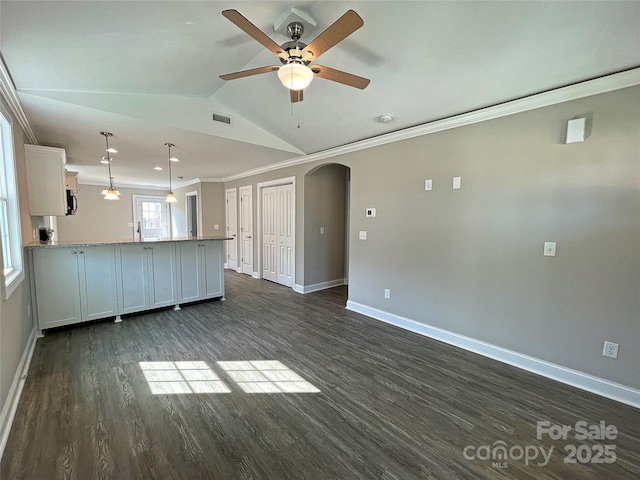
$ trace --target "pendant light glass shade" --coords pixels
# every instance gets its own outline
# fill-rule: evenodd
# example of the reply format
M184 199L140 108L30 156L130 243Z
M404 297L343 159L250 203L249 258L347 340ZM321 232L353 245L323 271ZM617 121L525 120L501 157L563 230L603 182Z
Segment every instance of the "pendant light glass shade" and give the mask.
M303 64L297 63L290 63L279 68L278 75L283 85L291 90L297 91L305 89L311 82L314 76L314 75L310 68Z
M169 162L168 160L169 168L169 190L165 200L166 203L175 203L178 201L173 192L172 191L171 167L172 161L178 161L177 158L171 156L171 148L175 145L170 143L164 143L168 148L168 152Z
M105 163L108 165L109 185L101 192L104 196L104 200L119 200L120 192L114 187L113 183L113 179L111 171L111 164L112 158L110 157L110 153L114 153L118 151L109 147L108 139L114 134L108 132L100 132L101 135L105 136L106 144L106 156L102 158L101 163Z
M118 191L114 189L109 189L105 195L104 198L106 200L119 200Z

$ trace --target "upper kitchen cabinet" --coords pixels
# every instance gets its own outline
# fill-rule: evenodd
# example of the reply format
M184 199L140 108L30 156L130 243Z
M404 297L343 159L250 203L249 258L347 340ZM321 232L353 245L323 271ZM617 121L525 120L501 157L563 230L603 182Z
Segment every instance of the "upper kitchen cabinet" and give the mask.
M29 205L30 215L35 216L64 216L66 212L66 176L65 172L66 154L64 149L32 145L25 145L25 152L28 188Z

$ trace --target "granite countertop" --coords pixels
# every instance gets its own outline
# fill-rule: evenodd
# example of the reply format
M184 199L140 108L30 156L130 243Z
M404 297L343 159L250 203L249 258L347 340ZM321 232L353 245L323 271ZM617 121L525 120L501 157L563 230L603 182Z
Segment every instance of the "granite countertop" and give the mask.
M200 236L196 237L181 237L161 239L146 239L141 242L136 240L126 239L113 240L79 241L51 241L45 242L35 241L25 245L25 248L45 248L68 247L83 247L107 245L123 245L128 244L151 243L172 242L193 241L232 240L228 237L218 236Z

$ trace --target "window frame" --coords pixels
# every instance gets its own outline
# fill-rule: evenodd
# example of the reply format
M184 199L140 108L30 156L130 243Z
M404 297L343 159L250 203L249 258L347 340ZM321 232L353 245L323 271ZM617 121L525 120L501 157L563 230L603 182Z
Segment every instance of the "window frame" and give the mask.
M22 282L25 277L22 243L20 209L19 205L15 147L13 137L13 118L2 103L0 103L0 149L2 149L0 160L0 193L6 195L7 213L9 252L4 252L0 242L0 258L4 261L6 254L10 255L12 268L2 271L2 299L7 300Z

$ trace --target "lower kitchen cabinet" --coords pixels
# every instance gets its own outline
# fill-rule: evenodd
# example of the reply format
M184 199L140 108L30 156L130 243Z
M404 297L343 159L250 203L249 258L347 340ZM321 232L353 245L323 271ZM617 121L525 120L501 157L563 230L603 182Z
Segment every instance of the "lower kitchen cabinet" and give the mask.
M40 330L117 315L117 301L114 246L93 246L87 248L65 247L42 249L35 249L33 253L34 276L38 321Z
M120 243L108 245L30 247L35 295L34 307L40 330L87 321L133 313L194 301L220 297L224 297L223 245L221 240L177 241L138 243Z
M220 297L224 296L223 268L222 261L223 257L222 248L222 242L216 241L185 241L177 244L179 263L178 287L180 304L181 303Z
M116 247L118 285L118 309L120 314L131 313L178 304L176 282L176 256L174 243L159 243L122 245Z

